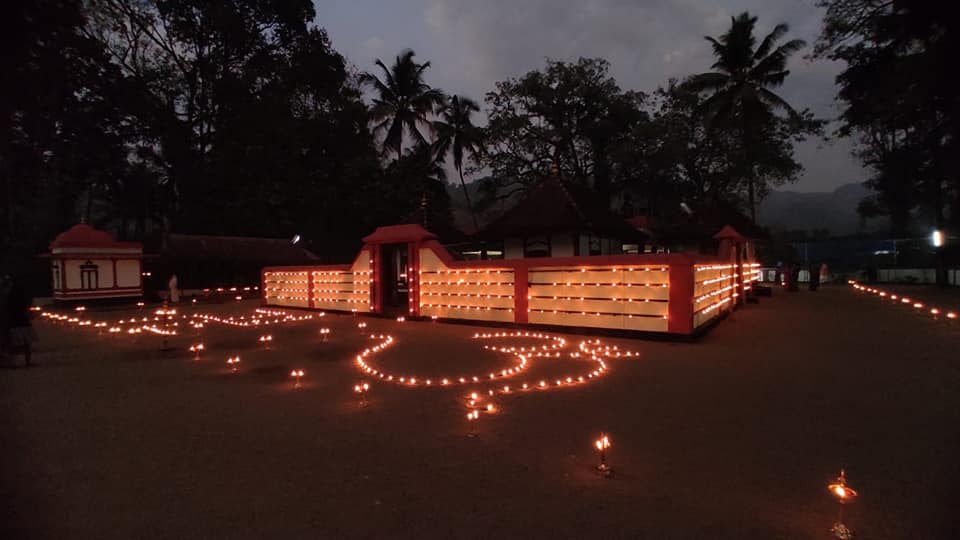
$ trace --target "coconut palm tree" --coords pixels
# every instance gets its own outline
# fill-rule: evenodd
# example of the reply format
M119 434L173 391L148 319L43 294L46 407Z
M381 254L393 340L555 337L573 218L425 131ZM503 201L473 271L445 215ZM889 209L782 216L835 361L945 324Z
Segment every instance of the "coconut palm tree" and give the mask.
M481 130L472 123L471 115L480 110L476 102L466 97L456 95L445 101L439 111L439 119L433 122L432 126L436 137L434 144L434 152L438 160L444 160L448 155L452 156L454 166L457 170L467 206L472 218L475 229L479 233L479 225L465 183L463 172L464 157L475 158L480 150Z
M384 133L384 150L390 149L396 152L398 159L402 156L404 131L413 137L418 143L427 144L427 140L419 129L420 125L429 126L429 115L443 102L443 94L441 90L432 88L424 82L423 73L430 66L430 62L418 63L414 60L415 52L407 48L397 56L393 65L389 68L378 58L375 63L382 72L382 79L371 73L363 73L360 78L361 83L372 88L376 95L371 110L375 133Z
M755 220L756 200L756 148L764 131L777 112L784 112L794 120L798 115L791 105L771 90L782 85L789 72L786 68L788 58L807 44L803 40L795 39L776 45L788 31L787 24L778 24L757 46L754 30L757 19L745 12L732 18L730 29L718 38L705 37L712 45L716 61L711 67L713 71L692 76L686 82L686 86L693 91L711 93L702 105L708 125L724 124L739 130L748 185L748 195L751 218Z

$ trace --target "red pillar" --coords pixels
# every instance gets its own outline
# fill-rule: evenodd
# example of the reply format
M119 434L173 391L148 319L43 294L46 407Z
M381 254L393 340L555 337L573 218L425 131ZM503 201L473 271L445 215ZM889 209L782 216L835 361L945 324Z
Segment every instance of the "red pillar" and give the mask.
M379 245L370 245L370 252L371 280L371 291L370 303L372 306L371 313L380 313L382 304L381 269L380 260L381 251Z
M265 276L266 276L266 269L261 269L261 283L260 287L261 305L263 306L267 306L267 297ZM142 274L142 268L141 271Z
M313 271L307 269L307 286L308 308L313 309L315 308L314 285Z
M693 331L694 270L692 260L670 262L669 271L668 333L690 335Z
M419 243L415 242L407 243L408 249L407 284L408 286L408 312L410 316L416 317L420 316L419 295L420 291L419 284Z
M517 265L514 269L514 319L515 323L528 323L528 267L521 265Z

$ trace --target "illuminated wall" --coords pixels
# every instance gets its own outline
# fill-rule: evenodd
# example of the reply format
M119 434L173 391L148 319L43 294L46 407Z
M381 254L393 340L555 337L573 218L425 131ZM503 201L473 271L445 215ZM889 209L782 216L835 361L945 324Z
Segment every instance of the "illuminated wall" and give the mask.
M312 267L267 268L262 271L262 290L264 303L271 306L367 312L372 310L371 301L371 292L372 272L369 251L363 249L352 265L343 265Z
M310 308L308 270L291 270L289 271L264 271L262 278L262 287L265 303L273 306Z
M529 323L582 327L593 327L661 332L666 332L669 307L669 268L661 265L562 267L533 267L529 269L528 318Z
M696 264L694 268L694 292L693 325L695 329L700 327L732 309L737 293L736 288L736 264Z
M514 322L515 293L514 272L511 268L464 268L450 269L431 248L420 248L419 253L419 303L420 315L430 317L507 322Z
M372 276L370 265L369 252L365 249L348 269L336 270L315 269L310 271L312 286L312 293L313 307L317 309L324 309L346 311L356 310L362 312L371 311L370 292Z
M751 262L738 267L727 258L690 254L635 254L486 261L455 261L429 232L412 225L381 228L365 239L366 245L352 265L312 267L268 268L263 270L263 298L265 305L384 314L377 260L384 245L408 245L408 303L406 314L411 317L621 330L690 335L732 309L742 293L749 291L759 277L760 265Z

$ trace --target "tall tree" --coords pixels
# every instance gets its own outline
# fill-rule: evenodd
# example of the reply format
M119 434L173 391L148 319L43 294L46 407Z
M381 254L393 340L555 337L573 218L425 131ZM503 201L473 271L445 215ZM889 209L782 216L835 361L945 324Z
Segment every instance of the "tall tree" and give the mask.
M757 45L754 30L757 19L745 12L732 18L729 30L717 38L705 37L712 45L716 61L711 67L714 71L693 75L686 83L691 90L710 93L703 106L708 123L732 125L740 131L742 166L747 185L749 211L752 219L756 219L757 191L764 188L758 185L758 149L763 146L765 136L780 120L774 113L784 112L789 120L799 127L808 112L799 113L786 101L771 90L782 85L789 73L786 67L788 58L806 45L804 41L796 39L777 45L788 31L787 24L779 24Z
M402 156L404 133L408 134L418 143L427 145L427 140L421 132L418 126L430 126L430 116L443 101L443 91L430 87L424 80L424 71L431 66L430 62L419 63L414 60L415 51L407 49L397 56L392 66L388 68L379 58L374 63L381 69L383 80L372 73L362 73L360 81L376 93L370 113L375 124L374 131L384 137L383 142L384 148L395 151L399 160Z
M895 234L905 234L921 220L929 226L958 227L960 223L960 85L954 75L956 59L960 54L960 6L955 2L928 2L920 0L825 0L819 4L826 9L822 31L815 50L816 55L845 63L846 67L837 78L840 100L843 104L841 134L857 136L859 144L856 154L875 173L865 183L877 192L860 207L868 214L877 213L889 215Z
M450 156L458 173L467 206L472 218L475 230L479 232L479 224L465 183L463 171L464 158L476 160L482 147L481 130L472 123L472 114L480 110L477 103L466 97L454 95L443 104L439 112L439 119L431 123L436 136L434 147L435 154L440 160Z
M102 44L81 34L84 18L81 3L73 0L19 0L6 7L0 25L0 41L5 52L0 61L0 70L9 82L0 88L0 184L3 188L1 213L3 225L0 229L0 255L32 259L39 250L44 249L54 234L73 224L92 207L92 195L101 191L108 180L124 174L123 121L115 89L118 72L105 64Z
M267 2L256 0L209 2L198 0L90 0L87 34L106 45L112 65L120 69L132 94L122 101L135 133L129 139L131 161L144 165L137 172L156 171L171 203L167 213L173 229L195 233L282 236L300 233L331 246L331 250L352 250L360 232L356 228L370 226L356 217L369 202L353 195L380 179L375 147L369 132L367 111L342 56L334 50L324 30L314 25L315 10L310 0ZM345 245L333 245L346 237Z
M636 124L647 120L647 115L641 108L645 96L637 92L622 90L609 73L609 64L606 60L581 58L575 63L548 60L545 69L532 71L516 79L510 79L496 83L496 90L487 94L486 100L490 107L488 125L486 129L482 166L491 170L492 178L484 184L488 202L492 194L501 199L524 191L556 168L561 174L593 187L604 197L610 199L622 186L622 178L615 176L616 169L610 162L614 149L623 142Z

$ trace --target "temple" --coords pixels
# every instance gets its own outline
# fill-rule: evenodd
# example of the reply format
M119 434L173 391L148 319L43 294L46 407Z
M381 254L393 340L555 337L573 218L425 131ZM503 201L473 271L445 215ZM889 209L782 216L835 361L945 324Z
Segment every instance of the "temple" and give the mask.
M49 245L50 252L44 256L50 259L53 297L57 301L91 300L114 298L141 297L143 293L142 270L143 247L139 242L117 242L108 234L83 222L59 234Z
M264 305L372 314L382 316L467 321L545 327L596 328L627 332L688 336L697 334L738 305L759 277L759 265L754 260L746 238L728 225L714 236L719 243L717 254L681 253L618 254L456 261L431 232L415 223L382 227L363 239L364 244L351 264L341 265L272 267L262 269L262 298Z

